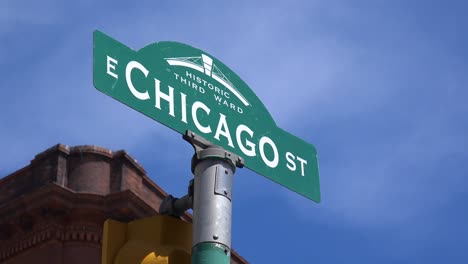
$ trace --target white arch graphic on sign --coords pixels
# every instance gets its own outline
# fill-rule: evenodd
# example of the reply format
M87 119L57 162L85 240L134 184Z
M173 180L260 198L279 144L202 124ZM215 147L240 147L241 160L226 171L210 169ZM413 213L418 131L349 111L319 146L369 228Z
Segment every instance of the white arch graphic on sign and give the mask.
M219 82L235 95L244 105L249 106L250 104L246 99L235 87L217 66L213 62L213 60L208 56L204 54L198 57L186 57L164 58L171 66L178 66L187 67L198 71L204 73Z

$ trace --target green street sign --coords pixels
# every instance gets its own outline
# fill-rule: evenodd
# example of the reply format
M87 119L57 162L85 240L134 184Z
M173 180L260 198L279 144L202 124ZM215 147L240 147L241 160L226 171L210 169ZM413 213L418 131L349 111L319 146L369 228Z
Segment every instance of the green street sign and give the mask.
M215 144L244 158L245 166L258 173L316 202L320 202L320 192L317 153L314 146L277 127L273 119L263 104L255 94L235 73L209 53L179 42L156 42L136 51L115 40L99 31L94 31L94 39L93 72L94 86L100 91L174 130L182 134L187 130L191 130Z

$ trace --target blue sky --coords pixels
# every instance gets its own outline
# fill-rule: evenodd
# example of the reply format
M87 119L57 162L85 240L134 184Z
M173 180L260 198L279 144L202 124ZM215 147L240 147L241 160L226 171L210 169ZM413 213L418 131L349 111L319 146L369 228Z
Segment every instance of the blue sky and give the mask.
M468 261L468 116L468 30L467 5L462 1L254 1L100 1L36 1L4 0L0 3L0 75L2 79L0 102L0 142L3 148L0 165L0 175L6 175L28 164L35 154L57 143L72 145L94 144L115 150L125 149L143 165L151 178L168 192L178 196L183 195L191 175L189 165L193 149L176 133L94 89L92 78L92 32L97 29L135 49L163 40L183 42L211 53L231 68L252 88L268 109L280 127L315 145L319 153L322 203L316 204L246 169L239 170L235 175L233 213L233 248L252 263L464 263Z

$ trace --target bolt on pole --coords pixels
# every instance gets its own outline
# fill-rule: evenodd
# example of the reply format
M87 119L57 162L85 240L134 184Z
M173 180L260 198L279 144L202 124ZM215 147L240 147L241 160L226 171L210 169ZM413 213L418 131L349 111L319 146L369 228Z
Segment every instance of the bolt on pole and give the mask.
M230 263L231 248L232 192L233 176L237 167L243 167L243 159L215 145L190 131L187 131L183 138L193 145L195 153L192 159L192 171L194 175L193 216L192 254L191 261L192 264L226 264Z

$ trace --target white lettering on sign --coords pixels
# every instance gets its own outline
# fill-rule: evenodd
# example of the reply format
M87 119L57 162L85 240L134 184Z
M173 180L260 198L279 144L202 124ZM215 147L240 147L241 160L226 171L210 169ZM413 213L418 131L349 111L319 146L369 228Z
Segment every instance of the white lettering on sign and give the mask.
M305 173L304 168L307 163L307 161L303 159L298 156L297 155L297 159L301 164L301 175L304 176L305 176Z
M245 140L246 142L246 146L243 145L241 138L241 132L245 132L252 138L254 133L253 132L250 128L245 125L241 124L237 127L236 132L236 139L238 143L240 150L246 155L251 157L256 155L255 151L255 147L256 145L247 139ZM246 148L248 147L249 149Z
M186 86L195 90L201 93L201 94L205 94L207 90L211 90L213 95L213 99L219 103L219 105L222 105L228 108L241 114L243 114L243 108L234 103L231 102L231 94L227 91L220 88L200 77L187 71L186 70L185 77L175 72L173 73L175 80Z
M117 64L118 66L118 61L113 58L109 56L107 56L107 65L106 70L107 68L107 74L117 79L118 79L118 75L114 72L110 71L112 70L115 71L115 68Z
M141 71L144 75L146 77L147 77L149 72L143 65L136 61L131 61L127 64L126 69L126 81L129 88L132 94L137 98L141 100L146 100L150 99L149 94L147 90L143 93L139 92L134 86L132 82L131 75L133 69L137 69Z
M187 123L186 102L186 94L182 93L180 93L181 95L181 110L182 114L181 121L185 123Z
M238 147L243 154L249 157L256 157L258 152L263 163L270 168L277 168L280 162L280 157L278 148L274 141L270 138L266 136L262 136L256 145L254 138L254 131L244 124L239 124L235 130L235 139ZM198 130L204 134L210 134L213 132L211 126L216 124L205 123L211 119L205 118L210 115L211 109L205 104L199 101L195 101L190 108L193 123ZM132 81L132 74L134 70L138 70L147 78L150 72L140 63L136 61L131 61L127 63L125 71L126 83L133 96L142 101L151 99L147 89L141 92L141 88L137 90ZM154 101L154 108L161 110L161 100L166 101L169 105L168 115L175 117L175 107L174 88L167 84L167 93L161 90L161 81L154 77ZM233 141L228 123L228 117L220 112L216 130L213 137L219 141L225 141L231 148L236 148ZM285 167L295 173L300 165L301 171L301 175L305 177L305 166L308 164L306 160L290 152L286 152L284 156L286 161ZM187 116L187 95L179 91L180 95L180 121L187 124L189 123ZM118 75L116 69L119 62L115 59L107 56L107 63L106 72L111 76L118 79ZM241 113L243 111L236 108L233 104L228 105L215 95L216 100L222 105L224 104L228 107ZM198 83L206 82L204 80L189 75L185 77L188 77ZM229 98L229 94L213 87L214 91ZM201 86L190 86L203 94ZM183 83L186 81L181 76L175 75ZM204 111L204 115L199 112Z
M304 176L305 176L305 165L307 165L307 161L298 156L297 157L290 152L287 152L286 155L287 164L287 168L292 171L296 171L296 164L295 162L296 158L300 163L301 169L301 175Z
M287 164L287 168L292 171L295 171L296 170L295 157L291 152L287 152L286 155Z
M220 118L218 124L218 125L214 138L218 140L218 141L220 140L219 137L221 135L227 138L228 140L228 145L234 148L234 147L228 126L226 120L226 116L220 113Z
M261 138L259 142L259 149L261 157L264 163L268 166L272 168L273 168L277 167L279 160L278 154L278 150L274 142L269 138L265 136ZM271 160L268 159L265 154L265 144L268 144L272 148L274 155L273 159Z
M174 118L174 92L174 88L170 86L168 86L169 90L169 94L165 94L161 91L160 86L160 82L158 79L154 78L155 82L155 107L161 110L161 98L169 103L169 115L173 116Z
M211 126L203 127L198 120L197 114L197 110L200 109L204 110L207 114L207 116L210 112L210 109L204 104L202 102L196 101L192 106L192 118L195 124L195 125L201 132L206 134L211 133Z

